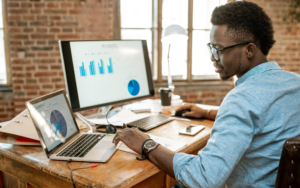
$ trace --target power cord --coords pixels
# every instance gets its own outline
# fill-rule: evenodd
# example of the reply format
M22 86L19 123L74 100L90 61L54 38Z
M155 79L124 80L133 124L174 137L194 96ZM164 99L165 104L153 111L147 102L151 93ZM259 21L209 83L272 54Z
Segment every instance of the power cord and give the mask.
M69 159L66 163L66 164L70 171L70 175L72 183L74 188L76 188L72 175L72 171L78 170L81 169L93 168L99 166L98 164L90 165L92 166L82 168L70 169L69 165L67 164L73 160L71 159Z

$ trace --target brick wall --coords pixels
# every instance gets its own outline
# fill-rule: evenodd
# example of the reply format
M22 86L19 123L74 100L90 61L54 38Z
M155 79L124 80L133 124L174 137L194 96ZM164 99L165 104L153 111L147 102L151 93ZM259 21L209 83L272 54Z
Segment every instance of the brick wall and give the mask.
M281 67L283 69L288 71L300 73L300 23L296 23L292 24L290 21L286 22L283 21L283 17L287 14L291 0L250 0L262 7L271 18L273 22L273 25L275 33L275 38L276 42L269 54L268 59L270 61L276 61Z
M15 115L25 109L24 102L31 99L58 89L65 87L64 83L58 46L57 41L71 39L109 39L113 38L113 31L114 1L110 0L50 0L6 0L7 4L8 22L9 26L10 56L12 71L13 92L11 100L0 105L0 114L6 109L14 109ZM293 24L283 22L282 18L287 13L290 1L286 0L250 0L264 8L273 21L276 43L270 53L268 59L271 61L276 61L285 70L296 72L300 73L300 24ZM219 105L225 96L232 87L228 86L202 85L198 86L180 87L176 86L175 93L180 95L185 101L202 103L214 105ZM8 117L11 118L13 112L8 112ZM6 120L4 119L0 115L0 121ZM0 103L4 100L0 98Z
M0 94L0 122L9 120L13 118L14 116L14 110L13 93L10 91L1 91Z
M43 95L58 89L65 88L59 50L58 44L58 40L83 39L113 39L113 13L114 1L110 0L84 0L80 1L68 0L7 0L8 28L9 33L10 55L12 74L12 81L14 97L15 111L16 115L26 108L24 102L36 97Z

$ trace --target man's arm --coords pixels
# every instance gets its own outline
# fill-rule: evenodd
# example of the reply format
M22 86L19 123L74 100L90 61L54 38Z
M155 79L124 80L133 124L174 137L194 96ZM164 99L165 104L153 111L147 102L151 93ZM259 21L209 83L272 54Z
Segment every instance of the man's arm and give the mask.
M117 145L120 141L124 142L124 144L134 151L140 154L142 153L142 145L146 140L150 138L150 136L146 134L135 128L126 128L116 134L114 139L113 142ZM173 158L176 153L160 145L156 148L156 149L149 153L149 158L151 162L152 162L165 172L174 178L175 177L173 167Z
M203 118L206 118L211 120L215 120L216 116L217 116L218 110L206 110L199 107L194 104L188 104L190 103L186 104L185 104L177 109L176 108L176 112L182 110L183 110L187 109L192 111L183 114L184 117Z

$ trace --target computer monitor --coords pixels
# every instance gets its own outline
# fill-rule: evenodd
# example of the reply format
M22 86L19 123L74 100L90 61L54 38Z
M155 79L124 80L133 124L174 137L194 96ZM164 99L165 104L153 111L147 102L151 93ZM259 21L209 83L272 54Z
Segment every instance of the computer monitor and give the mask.
M108 105L154 96L154 88L146 41L144 40L97 40L89 41L59 41L61 56L63 67L66 86L69 99L72 109L75 112Z

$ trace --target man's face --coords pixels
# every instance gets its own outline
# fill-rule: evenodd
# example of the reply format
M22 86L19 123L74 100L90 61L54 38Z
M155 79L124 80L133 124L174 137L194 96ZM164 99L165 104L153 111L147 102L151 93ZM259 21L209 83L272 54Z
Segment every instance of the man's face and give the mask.
M214 62L215 72L219 73L220 77L222 80L226 80L234 76L235 74L238 77L242 76L247 71L245 70L247 66L245 62L245 58L243 53L243 49L246 45L240 45L242 46L238 46L231 48L227 49L218 52L219 58L219 60L215 60L213 56L211 56L211 60ZM226 35L227 27L226 25L222 25L220 26L212 26L211 32L210 35L210 41L211 45L217 49L219 49L236 44L236 42L231 39L227 36Z

